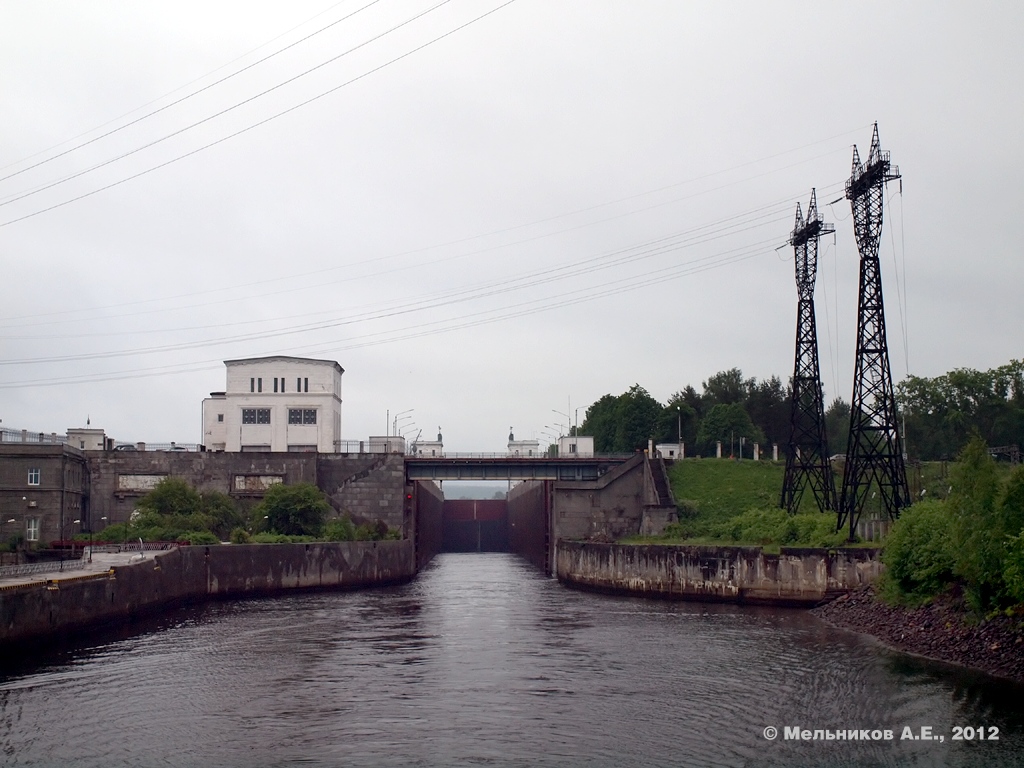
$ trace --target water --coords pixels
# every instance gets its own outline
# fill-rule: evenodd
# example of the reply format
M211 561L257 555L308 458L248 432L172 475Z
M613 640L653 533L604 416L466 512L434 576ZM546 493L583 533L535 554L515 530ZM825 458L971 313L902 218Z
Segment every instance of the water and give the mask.
M662 602L597 595L565 589L513 556L497 554L440 555L413 584L365 592L305 594L276 599L210 604L30 660L8 660L0 675L0 764L32 766L541 766L1024 765L1024 688L892 653L860 636L830 628L804 611ZM800 742L763 738L766 726L809 728L895 729L895 742ZM950 742L954 725L998 727L999 741ZM945 743L898 740L903 727L926 725L947 737Z

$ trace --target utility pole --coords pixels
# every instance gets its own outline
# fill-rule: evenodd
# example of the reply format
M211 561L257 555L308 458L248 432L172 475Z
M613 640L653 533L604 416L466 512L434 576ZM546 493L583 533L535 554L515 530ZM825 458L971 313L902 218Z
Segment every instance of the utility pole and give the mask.
M859 518L872 486L877 487L881 508L894 520L910 502L886 338L880 262L878 252L883 220L883 187L889 181L901 178L898 169L890 163L889 153L881 150L876 122L867 163L862 165L856 146L853 151L852 174L846 185L846 196L851 202L860 263L856 360L851 408L850 430L838 516L838 530L848 524L849 538L853 540Z
M835 483L828 458L822 387L820 376L814 300L819 237L835 232L833 225L824 223L818 215L815 190L812 189L806 220L797 202L794 227L789 242L793 246L798 299L795 358L790 406L790 438L780 505L791 514L797 514L805 489L810 487L820 512L837 512Z

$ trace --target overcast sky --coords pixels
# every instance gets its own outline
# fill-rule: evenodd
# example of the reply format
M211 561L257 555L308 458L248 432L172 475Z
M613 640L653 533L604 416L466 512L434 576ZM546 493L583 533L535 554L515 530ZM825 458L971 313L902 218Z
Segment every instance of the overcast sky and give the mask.
M343 366L343 438L385 433L389 414L414 409L403 424L432 438L440 425L450 451L500 451L512 425L518 438L544 437L600 397L639 383L659 400L733 366L759 378L792 373L796 299L792 251L786 244L797 201L805 207L812 187L837 235L822 240L816 298L823 383L828 401L852 392L858 260L844 188L855 143L866 157L874 120L904 179L889 186L881 249L892 374L934 376L956 367L987 369L1021 357L1023 266L1016 225L1024 197L1021 127L1024 122L1024 6L1006 2L742 3L378 0L298 2L0 2L0 302L0 417L5 427L51 432L91 423L120 441L197 442L203 396L225 387L223 359L279 354L335 359Z

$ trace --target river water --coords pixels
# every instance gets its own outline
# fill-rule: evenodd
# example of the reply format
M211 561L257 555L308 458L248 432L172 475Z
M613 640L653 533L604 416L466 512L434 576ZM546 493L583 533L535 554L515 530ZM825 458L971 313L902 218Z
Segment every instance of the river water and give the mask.
M890 652L862 636L831 628L804 611L671 602L599 595L566 589L514 556L501 554L448 554L440 556L410 585L358 592L304 594L272 599L216 603L188 609L32 659L6 659L0 675L0 765L41 766L553 766L1024 765L1024 688ZM798 741L785 739L785 726L807 729L894 730L894 741ZM951 741L954 726L998 728L998 740ZM945 742L900 739L904 727L930 726ZM769 725L780 731L773 741L763 735Z

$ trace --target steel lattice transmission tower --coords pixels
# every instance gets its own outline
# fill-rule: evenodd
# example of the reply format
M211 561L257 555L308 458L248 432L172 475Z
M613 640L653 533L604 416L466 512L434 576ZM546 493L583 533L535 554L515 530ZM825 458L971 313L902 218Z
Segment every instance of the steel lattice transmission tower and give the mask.
M890 164L889 153L880 150L877 122L874 127L870 152L866 164L862 165L856 147L853 153L852 174L846 185L846 196L851 202L860 266L856 360L851 408L850 432L844 471L837 526L841 531L847 523L851 540L870 491L879 494L881 506L893 520L910 501L887 347L880 265L878 252L883 219L883 188L886 182L900 178L898 168Z
M780 505L793 515L797 512L805 490L809 486L821 512L837 512L835 484L828 457L822 386L820 377L814 301L813 297L817 270L818 241L821 236L835 231L832 225L824 223L818 215L815 192L812 188L806 221L797 203L794 228L789 242L793 246L798 299L795 359L791 398L791 429Z

